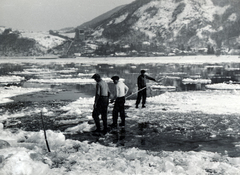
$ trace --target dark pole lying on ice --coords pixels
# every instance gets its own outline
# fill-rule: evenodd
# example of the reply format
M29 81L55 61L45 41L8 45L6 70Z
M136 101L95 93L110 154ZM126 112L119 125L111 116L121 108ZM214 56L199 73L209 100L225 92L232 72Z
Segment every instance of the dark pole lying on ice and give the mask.
M45 141L47 146L48 152L51 152L48 144L47 137L45 129L44 120L43 119L42 110L41 112L41 116L42 122L44 133Z

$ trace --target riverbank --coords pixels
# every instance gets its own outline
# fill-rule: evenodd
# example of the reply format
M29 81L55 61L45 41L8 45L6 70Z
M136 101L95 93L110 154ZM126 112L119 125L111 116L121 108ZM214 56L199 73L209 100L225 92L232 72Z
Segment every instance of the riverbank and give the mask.
M219 56L211 55L201 55L203 56L197 55L199 56L174 56L152 57L99 57L93 58L85 57L67 58L47 57L21 57L17 58L13 57L1 57L0 59L0 63L8 63L11 59L11 62L19 62L26 61L23 59L27 59L28 62L42 62L42 58L49 58L44 60L46 65L47 64L52 62L65 63L69 63L73 62L78 63L89 63L100 64L98 63L107 64L136 64L157 63L161 63L166 64L170 63L191 64L213 63L224 63L231 62L240 63L240 59L239 56L223 55ZM38 58L40 59L35 59Z

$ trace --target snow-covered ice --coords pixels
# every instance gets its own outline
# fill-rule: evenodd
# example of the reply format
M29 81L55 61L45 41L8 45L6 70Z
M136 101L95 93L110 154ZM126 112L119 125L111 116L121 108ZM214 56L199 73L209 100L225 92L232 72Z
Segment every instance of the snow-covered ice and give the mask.
M30 93L42 91L47 89L39 88L25 88L13 86L9 86L11 87L0 87L0 104L3 103L11 102L14 101L9 98L19 95ZM13 79L12 81L14 81ZM9 83L9 80L8 81Z
M228 91L212 90L209 90L205 91L196 91L174 92L167 92L159 96L152 97L147 100L150 104L149 108L151 108L151 111L157 111L162 109L157 107L161 106L164 106L168 111L175 112L199 112L209 114L239 114L240 108L239 104L240 96L240 91L234 90Z
M240 90L240 84L230 84L222 83L218 83L216 84L212 84L206 85L206 88L210 89L221 90Z
M24 80L26 79L24 77L16 76L0 76L0 83L2 84L13 83L17 83L15 84L22 82L20 81Z

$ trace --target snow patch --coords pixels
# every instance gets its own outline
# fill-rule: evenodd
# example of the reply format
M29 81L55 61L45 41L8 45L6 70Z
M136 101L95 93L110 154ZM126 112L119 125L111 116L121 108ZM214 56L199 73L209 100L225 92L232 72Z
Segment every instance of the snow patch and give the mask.
M102 36L102 32L105 30L103 28L99 28L101 29L96 30L92 35L96 37L98 37Z
M237 14L235 13L233 14L231 14L228 18L228 20L233 22L237 20Z
M51 48L57 46L61 44L65 41L65 39L55 36L51 35L47 33L41 32L22 32L21 35L22 37L31 38L35 40L41 45L47 48Z
M58 84L76 84L74 83L83 84L93 84L97 82L91 78L67 78L59 79L55 78L57 79L32 79L28 80L28 82L33 83L41 83ZM113 81L109 78L101 78L105 81L107 82L111 82Z
M128 15L128 13L124 14L114 20L114 24L118 24L125 20Z
M0 83L2 84L15 83L19 83L23 80L25 80L25 78L24 77L16 76L0 76Z
M240 90L240 84L232 84L220 83L216 83L218 84L214 84L206 85L206 88L210 89L223 90Z
M211 82L211 80L209 79L196 79L186 78L182 80L182 83L185 84L210 84Z
M11 102L14 101L9 98L19 95L30 93L42 91L47 89L37 88L24 88L13 86L9 86L11 87L0 87L0 104L3 103Z

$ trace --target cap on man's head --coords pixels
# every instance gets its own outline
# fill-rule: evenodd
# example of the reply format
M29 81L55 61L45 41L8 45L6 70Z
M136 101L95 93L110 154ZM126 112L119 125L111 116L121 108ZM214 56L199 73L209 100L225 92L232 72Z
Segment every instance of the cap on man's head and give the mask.
M119 76L114 76L110 78L113 80L119 80Z
M94 74L91 78L95 79L96 78L100 78L100 75L96 73L97 74Z
M141 73L145 73L146 71L145 70L141 70Z

